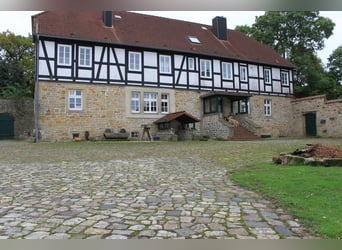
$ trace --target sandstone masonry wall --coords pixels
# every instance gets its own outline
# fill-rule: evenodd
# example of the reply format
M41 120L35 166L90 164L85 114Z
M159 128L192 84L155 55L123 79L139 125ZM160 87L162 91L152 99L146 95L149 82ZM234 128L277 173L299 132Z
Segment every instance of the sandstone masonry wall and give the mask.
M27 138L31 136L34 128L34 109L33 100L24 100L4 99L0 99L0 113L8 113L14 117L14 135L16 139L22 139Z
M259 129L257 134L258 136L267 135L273 137L291 136L290 126L291 122L291 98L286 97L254 95L250 99L250 113L248 114L239 115L241 119L245 119L252 124L255 124ZM265 116L264 111L264 100L270 100L272 108L271 112L271 116Z
M178 91L171 89L150 89L138 87L115 86L88 84L65 83L39 82L39 127L43 141L70 140L73 138L73 133L79 133L81 138L84 138L85 131L89 131L90 139L100 140L103 139L103 133L106 128L117 129L123 128L131 134L135 132L139 135L134 139L140 139L143 131L142 126L145 124L152 124L151 131L152 136L157 135L157 127L152 123L166 114L145 114L142 112L139 114L132 114L130 110L131 96L130 94L133 89L136 91L151 91L161 93L167 92L170 97L170 112L185 111L200 119L200 93L193 91ZM70 90L82 90L83 106L83 111L70 111L68 108L68 95ZM196 123L196 128L195 135L200 133L200 123Z
M306 136L305 127L305 114L310 113L316 113L316 118L317 136L326 137L342 137L342 99L331 100L327 101L325 95L319 95L321 96L316 96L296 99L292 100L292 111L291 136Z

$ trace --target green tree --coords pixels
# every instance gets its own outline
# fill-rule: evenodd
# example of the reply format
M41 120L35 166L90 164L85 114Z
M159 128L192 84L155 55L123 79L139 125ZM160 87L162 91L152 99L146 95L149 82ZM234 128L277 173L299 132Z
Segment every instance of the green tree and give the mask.
M13 97L17 98L22 97L33 97L34 83L34 46L32 42L32 37L28 37L18 36L9 31L0 33L0 96L5 97Z
M312 11L268 11L262 16L256 17L255 23L250 27L245 25L236 27L236 29L261 42L273 48L281 55L292 62L296 67L296 74L297 76L295 88L295 96L300 97L321 94L326 94L331 98L335 97L334 93L330 93L334 88L336 84L324 70L321 62L315 52L324 48L324 40L328 38L332 35L335 24L329 18L321 17L318 11L310 12Z
M337 49L336 48L330 56L329 56L327 65L329 72L335 80L341 84L342 84L342 45L340 45Z

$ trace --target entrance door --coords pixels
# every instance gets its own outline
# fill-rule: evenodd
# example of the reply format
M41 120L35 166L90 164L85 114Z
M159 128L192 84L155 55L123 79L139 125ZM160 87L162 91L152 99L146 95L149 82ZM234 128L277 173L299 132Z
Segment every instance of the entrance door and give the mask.
M11 115L7 113L3 113L5 114L0 114L0 139L13 139L14 137L14 117Z
M305 115L305 124L306 136L317 136L316 118L316 113L308 113L306 114Z

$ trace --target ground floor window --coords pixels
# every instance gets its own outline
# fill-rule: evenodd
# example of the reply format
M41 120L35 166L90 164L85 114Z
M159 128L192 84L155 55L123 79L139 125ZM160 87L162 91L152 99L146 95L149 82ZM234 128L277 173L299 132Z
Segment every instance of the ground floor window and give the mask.
M158 94L156 93L144 93L144 113L157 113L158 111L157 106L158 100Z
M141 93L133 91L135 92L132 92L131 99L131 109L132 113L140 113L140 94Z
M239 100L238 111L238 113L242 114L246 114L249 113L249 100L247 99L241 99L243 100Z
M218 113L222 112L222 98L219 96L212 96L214 97L205 98L204 101L204 112L205 114L212 113Z
M69 103L69 110L82 110L83 108L82 95L82 91L80 90L70 90L69 93L69 99L68 97Z
M161 94L161 113L169 113L169 95L167 94Z
M264 102L264 112L265 116L271 116L272 112L271 107L271 100L267 99L265 99Z

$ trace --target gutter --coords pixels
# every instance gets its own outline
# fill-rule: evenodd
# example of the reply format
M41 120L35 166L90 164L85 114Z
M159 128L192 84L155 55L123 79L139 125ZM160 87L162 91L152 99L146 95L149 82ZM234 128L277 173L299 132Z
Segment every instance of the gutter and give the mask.
M39 102L38 97L39 99L39 93L38 89L39 83L39 35L37 34L34 39L35 43L35 85L34 100L34 104L35 122L35 142L38 143L39 141L39 126L38 122L39 112L38 106Z

